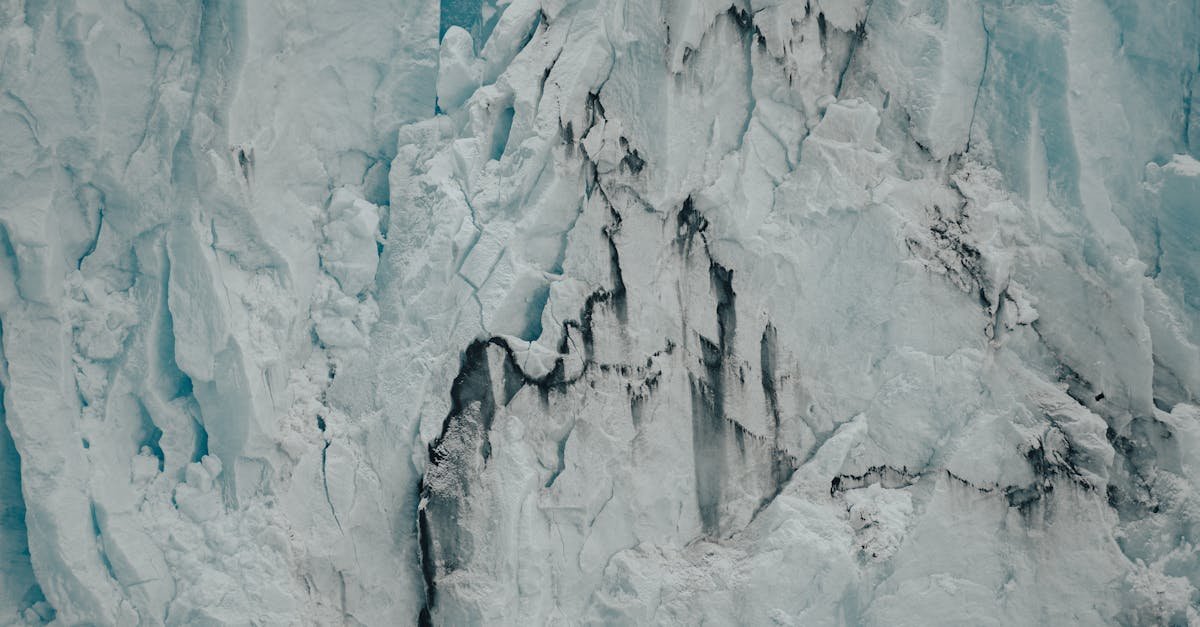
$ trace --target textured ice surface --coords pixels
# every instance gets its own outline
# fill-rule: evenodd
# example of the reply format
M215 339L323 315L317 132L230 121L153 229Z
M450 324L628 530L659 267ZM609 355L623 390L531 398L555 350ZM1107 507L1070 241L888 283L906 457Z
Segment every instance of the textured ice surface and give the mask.
M1200 107L1200 2L936 0L416 0L310 1L0 0L0 388L0 624L582 624L1200 624Z

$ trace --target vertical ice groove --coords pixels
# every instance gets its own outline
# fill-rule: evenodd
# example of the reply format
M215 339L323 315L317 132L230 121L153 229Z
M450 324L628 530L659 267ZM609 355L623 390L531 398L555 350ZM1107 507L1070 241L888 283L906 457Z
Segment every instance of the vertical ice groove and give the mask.
M186 464L199 462L208 453L207 434L193 391L192 379L180 369L176 357L176 340L169 296L170 288L171 262L165 239L161 234L154 238L147 258L139 261L144 264L156 262L158 274L156 285L156 325L146 332L152 356L150 362L151 371L141 393L142 403L152 403L151 419L159 415L154 427L167 432L170 453L164 453L164 463L169 473L179 476Z
M330 496L329 490L328 473L328 450L330 443L326 442L321 451L321 464L322 486L325 496L326 503L335 522L339 530L342 531L342 525L335 507Z
M967 128L967 140L963 151L970 154L972 135L975 131L975 123L980 100L988 74L988 69L992 54L992 33L987 21L986 13L981 9L980 14L981 27L985 36L983 43L983 63L975 93L971 106L971 112Z
M45 601L45 597L35 575L29 552L25 502L22 494L20 456L9 432L3 404L5 387L8 381L6 365L0 365L0 406L0 611L4 620L11 620L20 612L37 604L41 604L34 612L42 619L52 618L53 611ZM0 339L4 330L0 325Z

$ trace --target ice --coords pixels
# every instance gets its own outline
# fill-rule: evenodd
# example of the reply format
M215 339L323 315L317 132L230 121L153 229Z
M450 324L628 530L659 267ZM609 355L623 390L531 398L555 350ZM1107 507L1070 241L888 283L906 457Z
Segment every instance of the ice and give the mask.
M1200 3L935 1L377 0L326 6L302 0L181 2L77 0L70 4L0 1L0 387L0 624L134 624L1200 624L1200 494L1200 138Z
M321 252L323 269L336 279L342 291L351 296L358 295L372 283L377 270L378 253L374 245L378 239L379 208L343 189L334 193L329 206L329 220L324 227L325 247Z
M880 2L872 4L869 29L875 36L870 38L866 55L874 67L881 88L901 99L911 120L910 134L939 161L967 149L976 105L976 96L986 68L985 61L990 35L986 33L981 5L972 1L956 2Z
M458 26L451 26L443 36L439 53L437 91L439 108L444 111L451 111L460 107L463 103L480 85L479 73L480 68L474 55L474 43L469 32Z

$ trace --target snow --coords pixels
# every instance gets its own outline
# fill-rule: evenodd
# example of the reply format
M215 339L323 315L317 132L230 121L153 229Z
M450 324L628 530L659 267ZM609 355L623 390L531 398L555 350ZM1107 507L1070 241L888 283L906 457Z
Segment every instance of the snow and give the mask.
M1198 622L1200 442L1200 109L1200 3L934 1L372 0L336 7L307 1L155 3L78 0L70 6L0 1L0 352L0 624L694 624L1181 624Z

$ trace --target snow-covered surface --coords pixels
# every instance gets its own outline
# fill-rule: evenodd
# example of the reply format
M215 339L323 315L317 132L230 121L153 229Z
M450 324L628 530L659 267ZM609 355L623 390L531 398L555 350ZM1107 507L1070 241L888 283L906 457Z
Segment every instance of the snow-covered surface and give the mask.
M445 0L127 2L0 0L0 385L0 624L732 624L1185 624L1200 622L1200 110L1200 1L804 0Z

